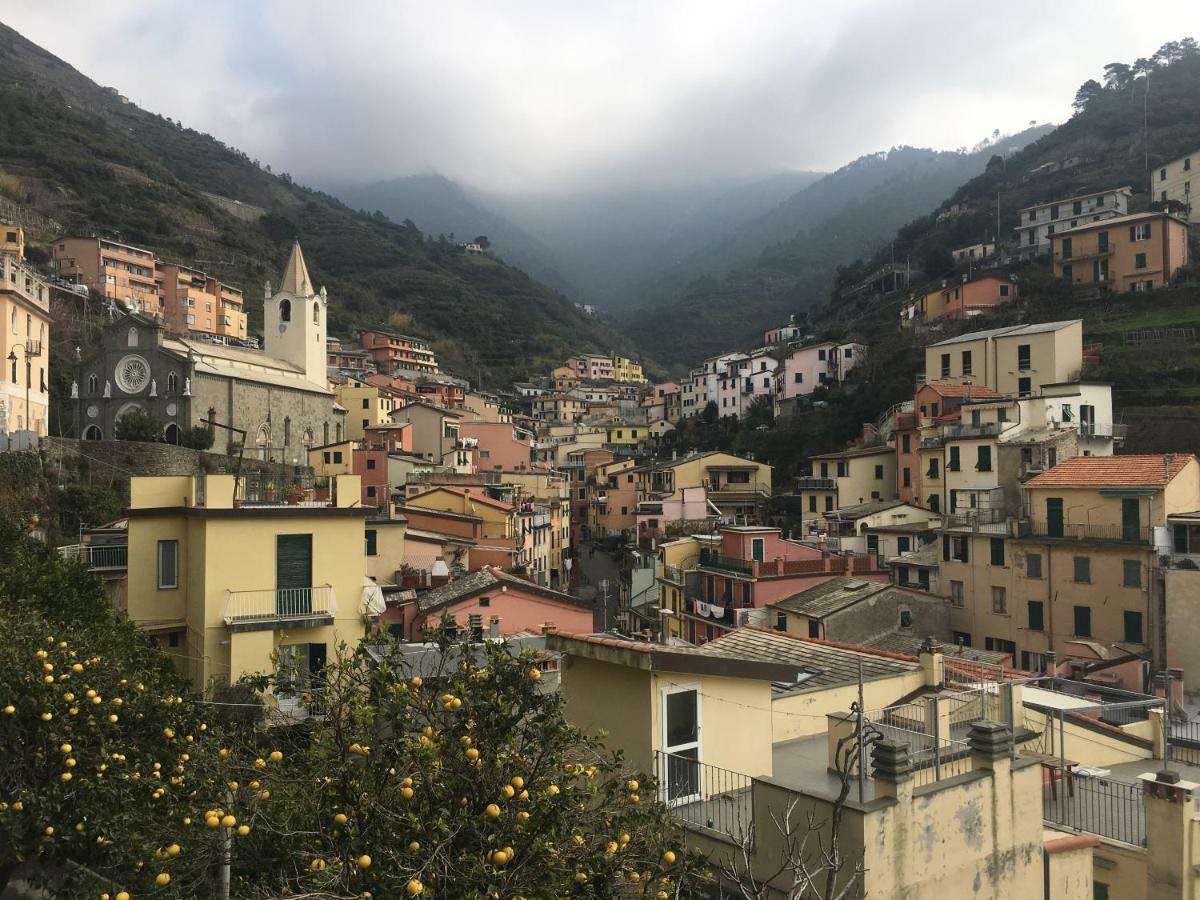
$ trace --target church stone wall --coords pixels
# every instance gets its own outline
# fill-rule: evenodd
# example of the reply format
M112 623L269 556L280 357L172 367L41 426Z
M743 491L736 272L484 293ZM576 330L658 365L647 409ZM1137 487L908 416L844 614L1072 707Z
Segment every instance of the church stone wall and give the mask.
M307 430L310 443L315 446L335 440L336 432L331 396L198 374L193 386L193 416L196 422L207 416L210 409L215 410L215 420L246 431L246 452L285 463L304 463L307 455L304 445Z

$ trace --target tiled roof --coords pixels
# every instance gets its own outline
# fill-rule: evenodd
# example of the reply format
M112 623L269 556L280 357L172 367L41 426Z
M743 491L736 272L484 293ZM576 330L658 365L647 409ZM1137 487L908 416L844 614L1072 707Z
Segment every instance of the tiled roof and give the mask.
M1079 456L1068 459L1026 483L1026 487L1165 485L1177 476L1195 457L1189 453L1114 456Z
M831 579L821 584L771 603L773 607L815 618L820 618L840 611L861 601L890 589L891 585L880 582L869 582L849 576L839 576Z
M930 381L923 385L944 397L968 397L974 399L994 399L1006 396L983 385L975 384L963 384L946 382Z
M863 503L845 506L824 514L825 519L857 519L898 507L908 505L903 500L872 500Z
M1169 218L1187 226L1187 221L1178 216L1162 211L1151 211L1110 218L1095 222L1088 222L1060 232L1056 232L1051 238L1056 238L1077 233L1108 228L1118 228L1131 223L1163 218Z
M920 668L915 657L857 646L813 639L746 625L701 646L700 652L733 655L746 659L788 664L812 673L812 677L805 680L802 689L823 688L857 682L861 658L863 676L868 679L900 675Z
M850 458L864 456L876 455L886 453L894 453L894 449L891 445L881 444L867 447L853 447L845 450L829 453L810 456L809 459L815 459L820 460Z
M883 650L908 655L918 655L924 638L910 632L892 631L866 641L865 646L874 649ZM998 665L1011 658L1011 654L963 646L945 649L945 658L949 659L952 655L955 659Z
M510 575L494 568L485 566L429 591L418 597L418 607L422 613L503 585L533 593L564 604L591 608L592 604L574 596L549 589Z
M474 502L478 502L491 507L504 510L510 510L515 509L513 505L490 497L486 495L447 486L438 486L426 491L408 498L409 506L414 501L435 492L449 493L456 496L465 497Z

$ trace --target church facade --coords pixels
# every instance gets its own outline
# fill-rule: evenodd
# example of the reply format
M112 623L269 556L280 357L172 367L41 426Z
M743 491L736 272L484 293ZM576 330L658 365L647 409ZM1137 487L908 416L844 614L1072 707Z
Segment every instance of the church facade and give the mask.
M161 323L131 312L105 328L98 351L78 360L72 391L75 436L88 440L115 440L119 420L133 409L142 409L164 422L163 441L177 443L183 429L211 421L245 431L245 454L279 462L306 464L308 447L342 439L345 414L327 387L325 343L328 299L324 290L314 290L299 244L294 245L278 291L265 286L263 351L210 343L167 334ZM223 451L235 436L224 429L217 429L214 450Z

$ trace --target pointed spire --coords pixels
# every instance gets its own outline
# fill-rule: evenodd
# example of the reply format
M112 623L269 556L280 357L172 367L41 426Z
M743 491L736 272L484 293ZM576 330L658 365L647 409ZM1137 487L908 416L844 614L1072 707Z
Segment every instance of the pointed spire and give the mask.
M287 291L298 297L308 297L313 293L311 279L298 241L295 241L279 287L279 291Z

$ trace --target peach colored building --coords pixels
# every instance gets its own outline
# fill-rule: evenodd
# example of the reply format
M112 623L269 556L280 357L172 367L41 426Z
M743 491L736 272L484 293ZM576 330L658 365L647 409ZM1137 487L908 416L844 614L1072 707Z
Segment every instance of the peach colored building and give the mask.
M1169 286L1178 270L1189 263L1188 244L1189 225L1184 219L1164 212L1147 212L1086 224L1054 235L1051 240L1054 275L1067 281L1081 294L1094 296L1110 292L1144 291Z
M381 372L393 375L396 370L410 369L428 372L437 372L439 367L436 357L428 341L422 339L381 330L368 330L363 332L360 337L363 348L370 354Z
M497 422L472 422L462 421L459 428L459 443L471 450L475 470L525 471L533 467L531 438L527 433L517 431L511 423Z
M405 635L409 640L422 640L424 628L445 625L481 640L494 628L501 636L528 632L540 633L549 627L567 633L589 633L593 631L593 605L570 595L539 586L490 566L486 566L423 594L402 609Z
M943 287L933 289L911 299L901 309L900 317L902 328L943 318L960 320L990 313L995 307L1014 301L1019 295L1018 285L1005 275L987 275L970 280L942 282Z
M55 243L52 252L52 267L62 278L84 285L104 297L124 305L126 309L152 317L163 318L163 301L157 281L157 266L155 256L151 251L104 239L80 238L63 238Z

